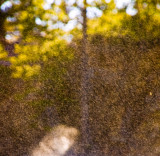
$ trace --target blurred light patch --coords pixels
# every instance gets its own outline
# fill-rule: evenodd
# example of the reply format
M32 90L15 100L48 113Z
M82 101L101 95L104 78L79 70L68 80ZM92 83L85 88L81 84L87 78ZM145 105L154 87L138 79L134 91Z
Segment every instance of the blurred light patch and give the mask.
M8 17L7 20L9 22L15 22L17 19L14 17Z
M102 15L102 11L95 7L88 7L87 10L87 17L90 18L101 17Z
M37 17L35 20L36 24L39 25L45 26L46 24L46 22L41 20L41 19Z
M126 12L128 14L132 16L136 15L138 11L134 8L135 2L135 0L115 0L116 6L118 9L124 9L122 8L127 7Z
M138 11L137 10L133 8L127 7L126 13L132 16L136 15Z
M95 1L93 0L87 0L88 5L89 4L91 4Z
M65 155L65 154L74 144L78 135L78 130L72 127L68 127L63 125L59 125L51 130L51 132L46 135L39 144L32 152L31 156L61 156Z
M87 3L91 5L95 2L99 2L96 0L87 0Z
M45 0L43 7L45 10L51 9L51 4L55 1L53 0Z
M66 0L67 4L67 5L71 6L77 1L75 0Z
M51 9L51 4L55 3L54 2L54 0L46 0L46 1L43 6L44 9L46 10Z
M43 5L43 8L46 10L51 9L51 5L47 3Z
M67 41L69 43L72 41L73 37L73 35L71 35L65 34L67 35L63 35L62 38L63 39Z
M133 3L129 3L127 9L126 8L126 13L132 16L136 15L138 11L136 11L138 10L134 8L135 3L131 2Z
M54 3L55 0L46 0L47 3L50 4Z
M143 3L143 8L147 8L148 4L147 3Z
M11 40L12 38L12 36L8 34L5 36L6 41L7 40Z
M83 0L77 0L76 2L79 7L83 7L84 5L83 4Z
M70 20L63 28L64 31L70 31L75 28L76 24L77 26L77 21L75 20Z
M160 4L159 2L156 6L156 8L160 10Z
M9 10L12 6L12 3L9 1L4 2L1 6L1 10L5 12Z
M69 12L69 17L70 19L74 19L81 15L81 13L80 9L79 9L75 7Z
M21 1L19 0L13 0L13 3L17 5L21 3Z
M55 0L55 4L58 5L60 5L62 2L62 0Z
M6 36L5 37L6 40L10 42L15 42L17 39L20 33L18 32L20 31L15 31L13 32L7 32Z
M110 3L112 1L110 0L105 0L106 3Z
M113 14L117 14L118 12L118 10L117 9L113 9L112 13L113 11Z
M123 8L132 2L132 0L115 0L116 6L118 9L122 9Z

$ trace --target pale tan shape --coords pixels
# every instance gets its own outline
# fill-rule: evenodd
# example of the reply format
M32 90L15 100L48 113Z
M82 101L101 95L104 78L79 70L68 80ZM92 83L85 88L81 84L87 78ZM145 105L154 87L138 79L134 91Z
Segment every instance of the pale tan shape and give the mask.
M68 127L63 125L61 125L52 129L50 133L45 136L39 144L32 152L31 156L62 156L72 147L75 142L76 139L78 135L78 130L72 127Z

